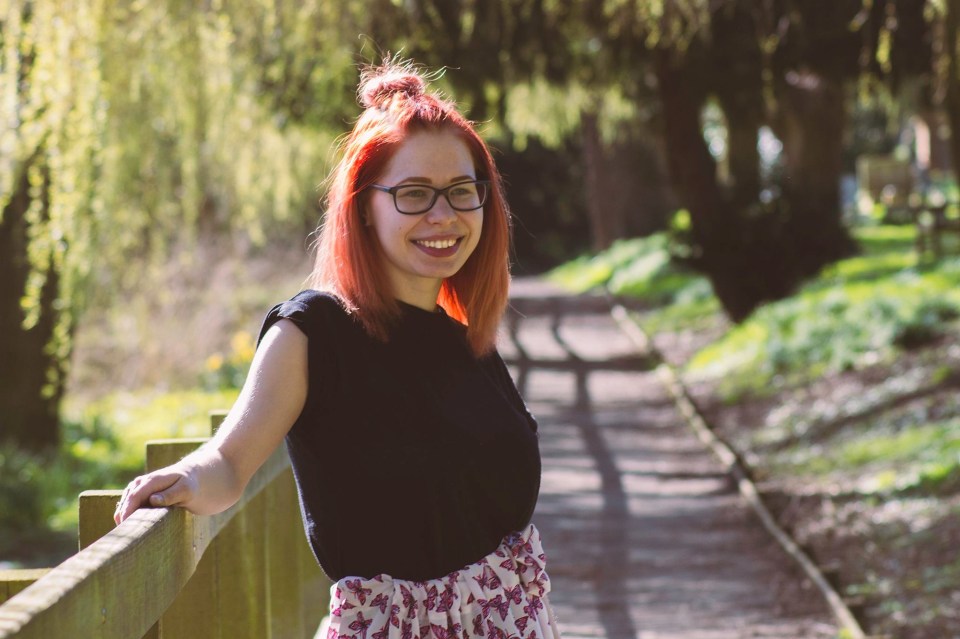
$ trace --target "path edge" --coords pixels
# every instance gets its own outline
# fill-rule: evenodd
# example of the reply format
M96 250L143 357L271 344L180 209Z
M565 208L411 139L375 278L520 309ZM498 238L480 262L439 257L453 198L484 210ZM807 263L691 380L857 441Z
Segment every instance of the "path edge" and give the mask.
M693 402L689 392L676 369L667 362L648 334L623 305L610 295L610 314L618 326L637 347L652 354L660 362L655 371L667 388L683 418L699 438L725 466L727 471L736 481L740 494L744 497L767 530L787 553L800 565L808 577L820 591L841 627L841 638L846 639L869 639L858 621L840 595L805 551L779 525L762 499L754 483L734 450L716 434L715 429L706 421Z

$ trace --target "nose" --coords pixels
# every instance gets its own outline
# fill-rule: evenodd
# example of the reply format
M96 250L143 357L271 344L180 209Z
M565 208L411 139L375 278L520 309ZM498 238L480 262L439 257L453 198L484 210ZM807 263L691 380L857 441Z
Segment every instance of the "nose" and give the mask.
M425 214L429 222L436 224L449 222L456 217L456 211L450 205L445 194L441 194L437 199L433 206Z

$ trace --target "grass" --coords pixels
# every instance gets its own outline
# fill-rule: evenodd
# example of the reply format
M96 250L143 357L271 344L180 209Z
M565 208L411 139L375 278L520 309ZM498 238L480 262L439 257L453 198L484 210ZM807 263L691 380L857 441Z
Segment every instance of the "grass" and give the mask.
M957 489L960 478L960 418L922 423L911 422L896 424L886 415L814 446L806 446L792 449L786 457L791 460L781 464L779 472L796 476L805 476L823 483L846 481L856 476L856 489L863 494L889 494L921 491L926 494L948 493Z
M548 274L548 279L574 292L583 292L603 285L616 294L641 297L655 304L662 304L672 301L691 286L702 287L703 278L695 273L672 262L669 253L670 241L667 234L661 233L643 238L635 238L617 241L607 250L595 255L585 255L558 267Z
M744 394L775 390L779 386L803 383L826 373L852 369L893 357L901 350L931 343L951 329L951 325L960 315L960 265L959 261L927 273L904 270L869 281L859 278L849 281L837 278L828 283L818 281L810 284L793 297L763 307L717 342L700 351L688 364L687 372L699 378L723 379L721 393L731 402Z
M585 255L556 268L546 276L549 280L573 292L583 292L600 287L605 287L615 294L639 298L650 304L652 311L648 314L649 330L657 331L662 327L680 327L697 328L717 314L719 307L706 278L670 260L670 240L668 234L660 233L651 236L617 241L607 250L595 255Z
M793 297L763 306L719 340L697 354L689 363L686 372L692 376L709 379L723 379L721 393L730 402L748 393L775 392L778 387L801 384L825 373L848 370L894 357L903 350L920 347L956 330L956 321L960 314L960 259L947 259L931 265L919 265L914 251L914 227L887 226L858 228L853 232L862 249L861 254L828 266Z

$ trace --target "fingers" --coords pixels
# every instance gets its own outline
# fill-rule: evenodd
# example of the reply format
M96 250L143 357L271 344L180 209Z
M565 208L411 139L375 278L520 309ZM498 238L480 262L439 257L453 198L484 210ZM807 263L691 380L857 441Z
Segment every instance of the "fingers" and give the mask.
M135 478L124 490L114 514L115 523L119 525L124 520L141 507L167 507L181 504L189 498L190 490L187 479L182 473L167 468L153 473Z
M151 493L148 498L150 506L159 507L167 507L181 504L189 498L191 492L186 479L180 477L168 488Z

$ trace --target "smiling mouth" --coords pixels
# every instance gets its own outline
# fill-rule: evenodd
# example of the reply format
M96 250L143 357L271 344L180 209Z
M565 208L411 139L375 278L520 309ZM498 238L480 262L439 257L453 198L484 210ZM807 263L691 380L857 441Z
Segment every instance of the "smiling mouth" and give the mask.
M451 248L459 242L461 238L448 238L450 239L438 240L414 240L417 244L428 248L443 249Z
M459 246L462 241L462 237L448 238L436 240L414 240L413 243L422 251L432 256L439 257L443 257L453 255L457 251Z

